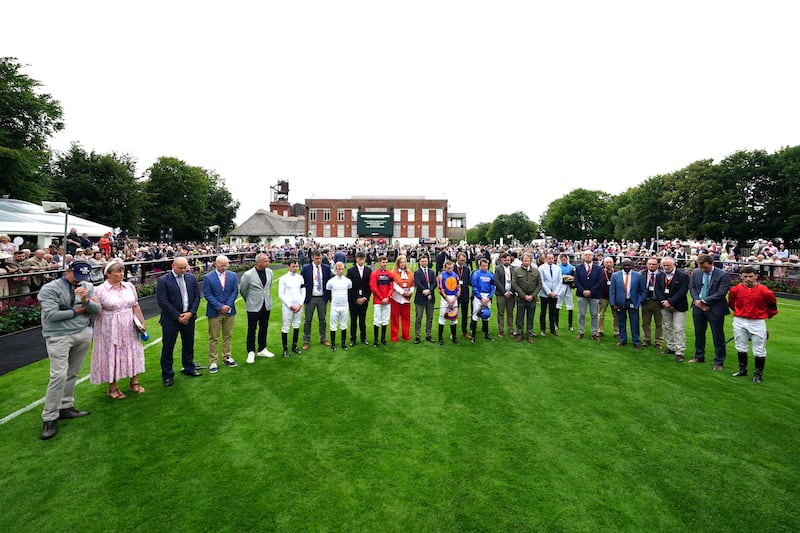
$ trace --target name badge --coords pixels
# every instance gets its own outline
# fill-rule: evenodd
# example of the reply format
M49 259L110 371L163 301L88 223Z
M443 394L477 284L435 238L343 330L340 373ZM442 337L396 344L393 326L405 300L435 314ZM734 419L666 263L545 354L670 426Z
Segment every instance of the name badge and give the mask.
M654 292L654 286L650 286L648 289L649 291Z
M666 295L670 294L670 290L667 288L664 289L664 294Z
M635 307L633 303L629 303L628 306L630 309L634 309Z
M611 281L610 280L605 283L609 286L611 285Z
M463 280L459 280L458 284L461 285L463 285Z
M361 296L362 296L363 293L361 289L358 290L358 295Z

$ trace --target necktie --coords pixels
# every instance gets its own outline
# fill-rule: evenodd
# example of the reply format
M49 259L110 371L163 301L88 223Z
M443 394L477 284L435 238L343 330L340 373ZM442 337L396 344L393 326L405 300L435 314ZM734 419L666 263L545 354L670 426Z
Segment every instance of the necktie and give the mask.
M188 300L188 296L184 278L180 276L176 278L179 288L181 294L183 310L185 313Z
M427 268L423 268L424 276L425 276L428 287L430 287L430 280L428 274Z
M222 273L221 273L219 277L221 286L221 288L224 292L226 280L226 276L224 272Z
M550 267L549 266L551 280L552 280L554 276L553 275L553 267L551 264Z
M700 299L702 300L706 298L708 293L708 287L710 280L710 273L704 273L703 276L702 289L701 287Z
M655 273L651 272L650 275L650 285L653 286L654 286L655 280Z
M624 284L626 296L626 299L629 298L629 289L628 291L629 283L629 273L626 272L625 275Z
M316 268L317 275L316 276L316 281L315 285L318 292L322 292L321 268L321 267L317 265Z

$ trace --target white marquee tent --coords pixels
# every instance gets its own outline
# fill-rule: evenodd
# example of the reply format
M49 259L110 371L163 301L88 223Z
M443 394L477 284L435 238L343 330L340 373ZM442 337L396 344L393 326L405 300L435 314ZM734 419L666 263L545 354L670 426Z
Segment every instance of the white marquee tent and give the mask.
M0 198L0 233L8 234L12 240L16 237L20 237L29 242L36 242L38 248L46 248L54 238L63 239L65 226L65 213L46 213L41 205L8 198ZM70 214L67 219L68 229L73 228L77 229L78 234L86 233L94 240L108 232L113 232L113 228L84 219Z

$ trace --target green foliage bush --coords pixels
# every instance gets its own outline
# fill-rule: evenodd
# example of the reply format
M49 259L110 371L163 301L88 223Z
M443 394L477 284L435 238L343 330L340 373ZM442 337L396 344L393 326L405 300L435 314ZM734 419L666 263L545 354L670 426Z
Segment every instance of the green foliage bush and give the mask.
M28 298L19 301L14 305L10 306L0 311L0 335L17 332L21 330L40 325L41 315L41 309L36 299L32 298Z

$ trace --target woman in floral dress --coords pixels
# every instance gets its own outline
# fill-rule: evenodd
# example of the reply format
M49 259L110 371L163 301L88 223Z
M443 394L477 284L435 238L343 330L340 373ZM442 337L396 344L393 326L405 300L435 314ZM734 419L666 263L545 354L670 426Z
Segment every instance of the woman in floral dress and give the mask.
M117 381L124 378L130 378L129 390L141 394L146 390L139 384L138 375L144 371L144 350L134 323L135 316L144 327L145 323L139 304L135 288L131 283L124 281L124 265L117 260L108 264L105 270L107 280L97 288L95 293L103 308L95 320L94 333L94 341L91 360L91 384L109 383L108 395L115 399L125 398L125 394L118 388Z

